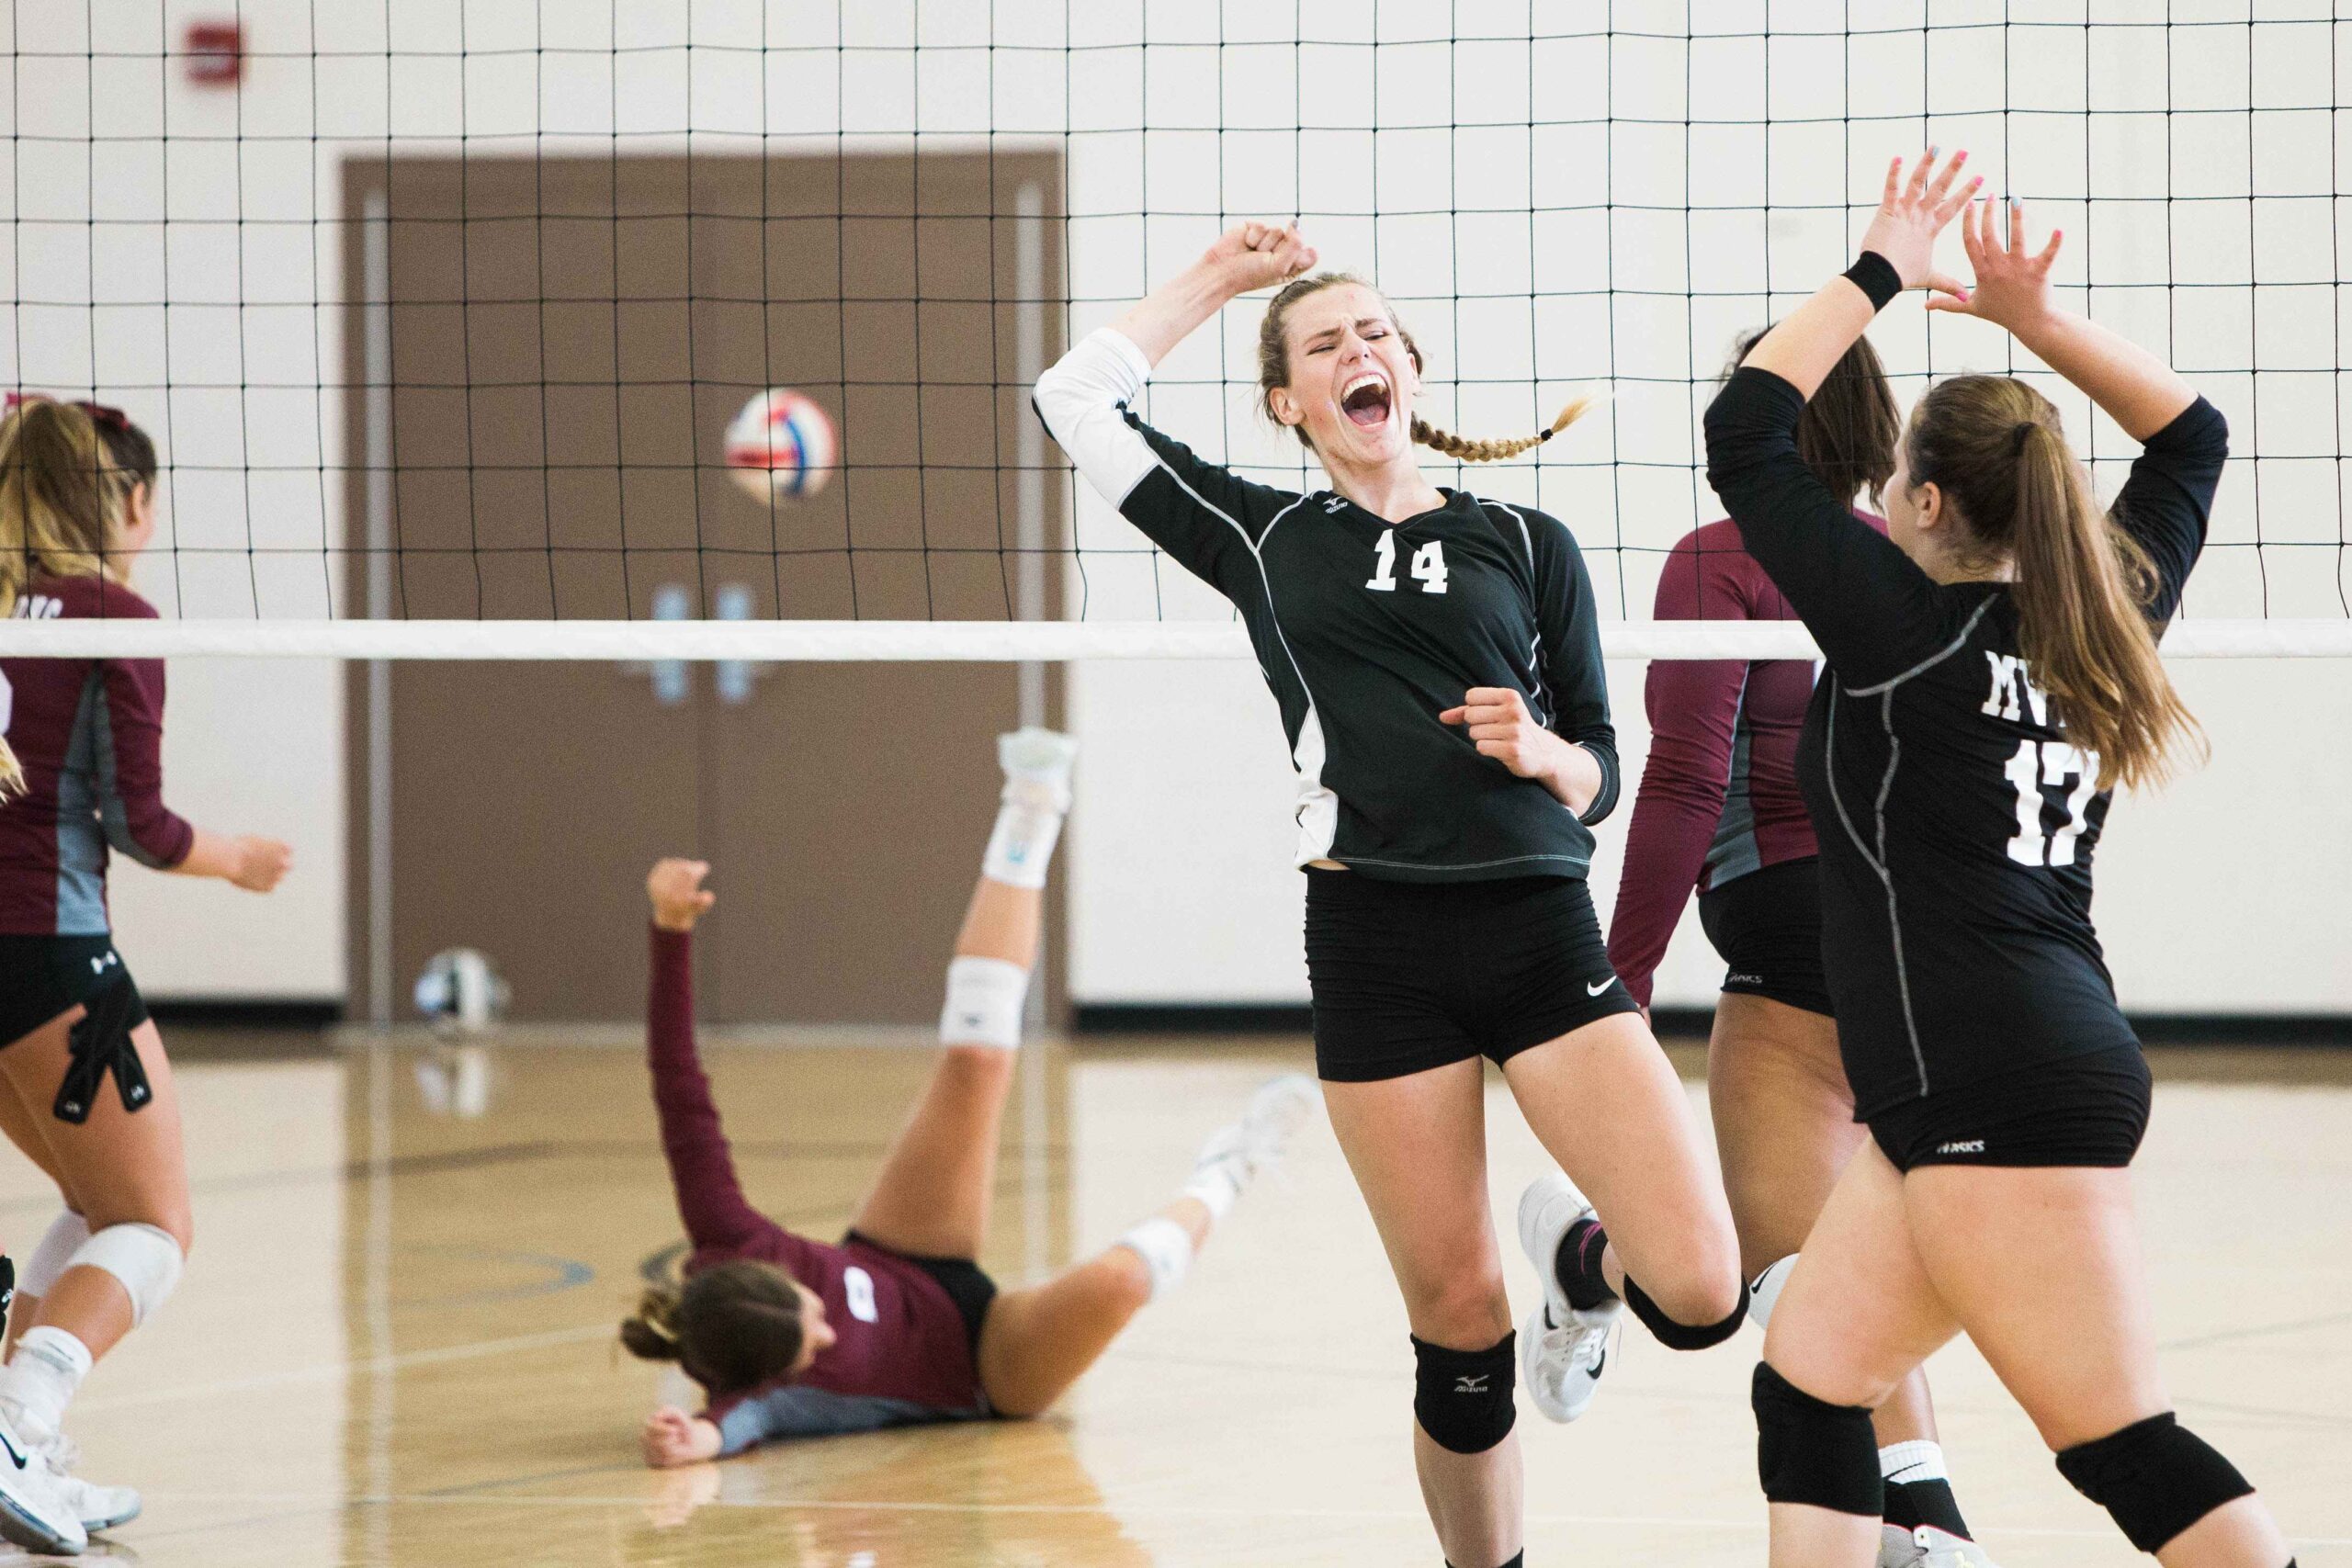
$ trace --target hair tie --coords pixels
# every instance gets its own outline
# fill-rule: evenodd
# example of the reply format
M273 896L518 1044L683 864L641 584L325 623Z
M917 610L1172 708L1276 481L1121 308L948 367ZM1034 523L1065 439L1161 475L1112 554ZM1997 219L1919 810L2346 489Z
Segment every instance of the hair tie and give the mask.
M2027 443L2033 432L2040 427L2036 422L2028 421L2019 423L2014 427L2012 434L2012 457L2021 457L2025 451Z

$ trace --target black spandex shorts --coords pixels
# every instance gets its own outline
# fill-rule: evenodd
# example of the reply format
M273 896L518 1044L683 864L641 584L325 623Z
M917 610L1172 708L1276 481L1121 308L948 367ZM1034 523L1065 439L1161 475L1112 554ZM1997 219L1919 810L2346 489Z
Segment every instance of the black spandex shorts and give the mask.
M1701 893L1698 905L1703 931L1727 967L1722 991L1758 996L1824 1016L1835 1016L1827 991L1821 952L1822 931L1817 861L1810 857L1759 869Z
M1483 1055L1498 1063L1608 1015L1639 1010L1612 970L1586 883L1579 877L1532 877L1481 882L1411 883L1380 880L1354 872L1309 869L1306 910L1306 949L1312 989L1317 1066L1322 1079L1341 1082L1387 1080Z
M976 1366L982 1326L999 1287L972 1259L929 1257L885 1246L852 1228L843 1235L843 1244L854 1243L905 1260L933 1277L944 1290L964 1322Z
M2025 1167L2122 1168L2130 1164L2144 1134L2151 1111L2152 1079L2144 1056L2135 1048L2109 1049L2001 1076L1900 1104L1868 1118L1869 1131L1899 1172L1928 1165Z
M13 1043L60 1015L121 985L128 995L112 1000L121 1002L119 1028L125 1032L148 1020L148 1012L126 965L119 956L109 934L92 935L0 935L0 1046Z

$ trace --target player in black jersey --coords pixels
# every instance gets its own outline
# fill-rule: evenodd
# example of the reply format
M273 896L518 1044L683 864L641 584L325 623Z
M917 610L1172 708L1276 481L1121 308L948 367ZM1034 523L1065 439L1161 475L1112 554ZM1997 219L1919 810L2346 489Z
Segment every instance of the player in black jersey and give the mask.
M2126 1170L2147 1122L2150 1076L2116 1000L2089 916L2090 863L2114 784L2150 784L2195 729L2155 653L2197 556L2227 450L2223 418L2155 356L2054 304L2048 277L2062 237L2031 253L2015 205L2003 240L1986 203L1963 226L1973 290L1932 271L1933 241L1983 183L1957 184L1964 152L1937 170L1933 150L1905 180L1898 159L1858 262L1767 335L1706 415L1710 478L1754 554L1815 637L1827 659L1804 730L1799 775L1820 840L1825 959L1846 1069L1871 1137L1849 1163L1773 1306L1754 1393L1774 1565L1863 1568L1878 1548L1881 1491L1869 1411L1933 1349L1964 1329L2035 1422L2066 1477L2169 1568L2279 1568L2290 1553L2263 1505L2227 1460L2177 1424L2157 1373ZM2049 400L2009 377L1950 377L1925 393L1906 424L1883 537L1855 519L1799 459L1792 434L1804 401L1877 312L1905 287L1935 290L1929 304L2000 325L2144 445L2109 516L2101 517Z
M1466 443L1410 416L1421 368L1418 351L1383 295L1345 274L1305 276L1316 256L1293 230L1251 223L1224 235L1195 265L1076 347L1036 385L1037 411L1093 487L1173 558L1237 606L1277 701L1299 778L1297 863L1308 873L1306 926L1318 1066L1331 1119L1382 1235L1408 1308L1417 1364L1415 1458L1433 1522L1453 1568L1491 1568L1521 1560L1521 1472L1511 1432L1515 1345L1486 1188L1482 1057L1497 1061L1536 1135L1592 1194L1549 1176L1521 1199L1520 1231L1546 1286L1518 1359L1545 1413L1569 1419L1590 1399L1621 1299L1667 1344L1691 1349L1729 1337L1745 1316L1735 1233L1681 1086L1611 967L1585 883L1594 823L1615 803L1617 769L1591 591L1573 537L1543 513L1433 488L1419 470L1413 441L1469 459L1510 456L1537 442ZM1264 410L1314 451L1332 487L1307 496L1246 481L1142 423L1132 409L1156 363L1238 295L1277 284L1259 344Z

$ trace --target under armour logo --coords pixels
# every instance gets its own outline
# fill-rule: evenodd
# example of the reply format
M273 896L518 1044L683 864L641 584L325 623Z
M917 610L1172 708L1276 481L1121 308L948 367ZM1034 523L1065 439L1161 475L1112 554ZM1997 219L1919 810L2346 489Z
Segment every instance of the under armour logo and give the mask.
M1487 1392L1490 1374L1458 1375L1453 1392L1465 1394L1479 1394Z

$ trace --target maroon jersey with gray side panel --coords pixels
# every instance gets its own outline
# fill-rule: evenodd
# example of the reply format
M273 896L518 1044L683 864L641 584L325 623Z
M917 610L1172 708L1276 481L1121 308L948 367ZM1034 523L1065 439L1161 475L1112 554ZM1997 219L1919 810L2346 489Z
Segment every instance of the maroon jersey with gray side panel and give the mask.
M110 849L151 867L169 869L187 858L195 830L163 803L161 755L166 678L162 660L0 659L0 728L26 772L26 793L0 804L0 933L18 935L99 935L110 931L105 882ZM154 608L128 587L98 577L36 578L14 606L17 618L156 618Z

